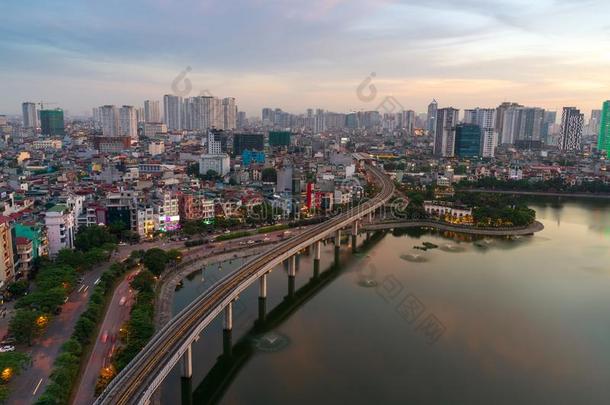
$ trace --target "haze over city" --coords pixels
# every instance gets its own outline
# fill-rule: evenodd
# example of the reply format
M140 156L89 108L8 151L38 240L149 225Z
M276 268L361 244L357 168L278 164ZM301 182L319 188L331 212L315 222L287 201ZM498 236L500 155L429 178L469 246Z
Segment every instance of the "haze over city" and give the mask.
M0 30L0 405L268 405L610 404L610 111L610 14L607 0L436 0L233 0L24 1L3 3Z
M72 115L90 115L92 107L107 104L133 104L171 92L171 82L188 67L194 94L206 89L215 95L236 97L247 115L258 115L262 107L272 105L294 113L312 107L342 112L376 107L355 98L355 87L372 72L376 73L375 85L380 95L394 95L404 107L423 113L432 97L444 105L463 109L479 106L494 107L507 100L558 111L570 104L586 112L600 107L610 87L610 31L604 10L607 5L603 0L579 1L438 1L427 5L416 1L328 0L298 1L182 1L86 2L61 0L47 6L33 1L9 2L3 5L3 23L0 29L0 73L2 77L0 111L18 115L22 100L54 100Z

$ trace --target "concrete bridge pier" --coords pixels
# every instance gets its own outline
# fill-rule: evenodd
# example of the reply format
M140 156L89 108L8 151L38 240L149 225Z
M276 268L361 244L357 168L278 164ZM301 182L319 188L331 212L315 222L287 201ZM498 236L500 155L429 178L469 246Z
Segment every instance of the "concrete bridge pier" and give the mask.
M359 229L359 220L357 220L353 222L351 236L352 252L355 253L357 252L357 236Z
M340 229L336 231L334 239L335 250L338 251L340 248L341 242L341 238L342 234Z
M289 260L288 273L288 295L291 299L294 295L295 289L296 265L296 256L294 255L287 260Z
M267 286L267 274L263 274L259 280L259 288L258 311L258 320L261 324L265 321L266 315L266 308Z
M230 358L232 355L232 339L233 317L233 300L224 308L224 316L223 339L223 353L224 357Z
M335 236L335 243L334 256L335 266L339 266L340 258L340 254L341 234L341 230L337 230Z
M192 345L189 345L187 349L184 353L182 357L182 372L181 377L182 377L186 379L190 379L192 376Z
M313 246L314 250L314 263L313 261L314 269L314 278L318 278L320 269L321 248L321 241L316 241Z

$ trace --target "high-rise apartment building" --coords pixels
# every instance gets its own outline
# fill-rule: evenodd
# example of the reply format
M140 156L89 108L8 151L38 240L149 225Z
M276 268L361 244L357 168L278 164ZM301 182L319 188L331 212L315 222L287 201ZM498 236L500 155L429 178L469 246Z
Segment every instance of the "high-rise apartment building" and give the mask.
M64 126L64 119L63 110L59 109L55 109L51 110L41 110L40 115L41 131L42 135L55 136L61 136L65 135Z
M132 106L125 106L125 105L120 108L119 113L119 136L123 137L127 137L131 139L131 144L137 143L138 140L137 123L136 109Z
M564 107L562 115L561 134L559 148L564 151L575 151L580 150L584 121L584 114L581 114L580 110L574 107Z
M506 142L503 133L504 123L505 117L505 113L509 108L513 108L524 107L518 103L510 102L505 102L496 108L496 125L495 123L496 131L499 136L499 142L506 144L513 142Z
M455 138L455 132L459 119L459 110L454 108L445 108L441 109L438 109L436 113L437 117L436 130L434 138L434 147L433 151L436 156L450 157L454 156Z
M105 105L98 108L101 120L101 126L102 132L104 137L115 137L119 136L119 130L120 126L119 113L115 105Z
M23 125L24 128L36 128L38 125L37 112L35 103L31 102L22 102Z
M144 122L149 123L157 123L161 122L160 105L159 101L155 100L144 100Z
M598 150L606 153L609 158L610 156L610 100L604 102L601 111L600 126L598 138Z
M428 105L427 122L427 129L428 133L432 134L436 134L437 122L437 116L438 104L437 102L434 98L433 101Z
M183 129L182 116L183 118L183 111L182 113L183 103L182 98L178 96L168 95L164 95L164 122L170 131Z
M398 124L399 128L405 130L408 135L413 135L415 127L415 112L411 110L401 111L398 115Z
M222 100L223 125L220 129L229 130L233 130L236 128L237 108L235 98L229 97Z
M545 110L540 108L520 107L510 107L502 111L503 116L502 135L502 144L513 144L519 147L530 149L540 147L542 139L544 124Z
M481 156L486 157L494 157L495 152L498 142L498 134L495 125L497 110L495 109L490 109L476 108L474 109L465 110L465 113L463 122L466 124L473 124L479 126L482 135L481 146Z
M209 96L198 96L184 99L182 110L182 125L184 129L204 131L210 129L217 129L221 130L225 129L225 124L229 125L231 129L235 129L236 112L234 99L225 99L226 103L215 97Z

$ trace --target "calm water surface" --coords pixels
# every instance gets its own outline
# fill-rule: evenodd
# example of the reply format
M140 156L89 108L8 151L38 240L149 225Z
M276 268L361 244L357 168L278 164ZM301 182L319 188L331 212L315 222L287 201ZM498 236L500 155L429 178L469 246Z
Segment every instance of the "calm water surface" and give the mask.
M481 404L576 404L610 404L610 205L586 202L566 202L562 204L531 204L546 229L534 236L509 240L499 239L468 240L468 238L429 233L416 237L387 235L368 252L352 256L344 247L342 274L274 331L289 342L276 352L258 352L245 364L220 402L224 404L368 404L372 403ZM220 353L222 345L220 318L204 334L194 349L194 382L198 384ZM220 269L215 266L193 276L176 295L176 312L207 287L205 279L236 269L243 261L234 261ZM235 312L235 334L244 333L256 317L256 285L243 295ZM286 292L286 268L280 267L270 275L268 309L279 303ZM165 384L164 402L179 402L179 375L175 371ZM305 284L313 272L310 256L300 256L297 286ZM322 266L332 263L332 245L327 245ZM413 248L429 241L439 247L425 251Z

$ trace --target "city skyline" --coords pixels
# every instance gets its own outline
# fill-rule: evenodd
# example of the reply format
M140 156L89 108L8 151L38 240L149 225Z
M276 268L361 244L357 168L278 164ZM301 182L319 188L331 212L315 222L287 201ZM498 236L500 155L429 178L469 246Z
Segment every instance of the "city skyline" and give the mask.
M444 1L425 6L411 1L367 1L317 0L299 8L297 2L263 3L244 1L229 6L216 1L188 2L179 8L164 0L124 4L118 17L112 4L82 4L72 1L57 2L52 10L30 7L25 3L5 5L7 22L2 28L0 72L4 75L2 113L19 114L22 101L53 100L74 115L91 114L91 107L108 104L140 106L145 99L162 100L163 95L172 93L172 82L184 71L192 85L191 97L205 90L219 97L236 97L241 110L256 117L265 106L277 106L292 112L318 107L337 112L375 109L384 97L393 96L407 109L423 112L432 98L439 100L439 107L473 108L495 107L505 100L555 111L574 105L587 114L608 98L610 80L603 74L610 66L608 28L602 13L594 14L589 10L605 6L601 1L544 1L533 4L520 0L498 1L493 5L470 0L456 5ZM355 89L373 72L378 98L369 102L358 99ZM158 21L174 28L164 30L142 21ZM148 18L131 18L144 13Z

